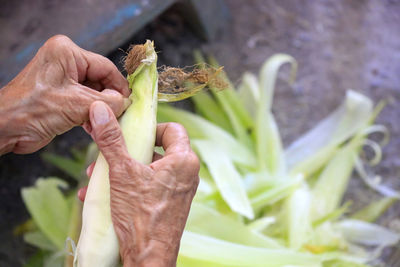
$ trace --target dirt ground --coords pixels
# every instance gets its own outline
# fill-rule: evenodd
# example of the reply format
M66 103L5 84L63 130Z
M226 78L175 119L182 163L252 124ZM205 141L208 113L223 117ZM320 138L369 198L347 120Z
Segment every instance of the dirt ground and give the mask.
M200 48L206 53L215 55L235 83L239 83L242 72L249 71L256 73L266 58L277 52L288 53L296 58L299 64L299 69L296 82L293 86L288 86L283 81L278 82L273 109L280 127L284 143L288 144L331 112L343 100L346 90L351 88L363 93L377 101L383 99L389 102L378 118L378 123L385 125L391 133L390 144L383 149L383 161L373 170L382 176L384 183L400 190L400 120L400 0L318 0L313 1L299 0L275 0L271 1L259 0L225 0L231 11L232 19L227 30L221 33L218 39L207 43L202 41L193 34L174 10L170 10L135 36L130 42L141 42L145 39L154 39L160 52L159 56L161 64L176 66L193 65L191 54L194 48ZM23 222L28 216L19 197L19 187L32 184L37 176L60 175L54 168L44 163L38 153L28 156L7 155L0 158L0 239L0 266L20 266L24 254L30 251L20 239L12 237L11 230L14 225ZM55 152L64 151L71 145L84 145L89 139L80 129L75 130L57 138L46 150ZM379 196L364 186L356 177L351 183L347 198L354 201L354 207L362 206L366 201ZM379 223L400 231L400 203L390 209ZM387 258L388 266L395 266L396 253L388 251ZM117 50L108 56L118 64L123 53ZM33 167L28 170L21 168L25 163ZM14 173L12 178L8 179L10 172Z

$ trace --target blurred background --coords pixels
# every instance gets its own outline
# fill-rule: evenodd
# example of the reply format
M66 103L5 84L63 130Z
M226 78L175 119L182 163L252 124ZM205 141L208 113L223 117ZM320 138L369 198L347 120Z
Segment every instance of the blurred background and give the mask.
M299 63L297 79L293 87L278 81L273 110L279 125L284 144L288 144L327 115L341 102L348 88L364 93L375 101L386 100L388 104L377 119L378 123L385 125L391 133L390 144L383 150L383 162L374 170L383 177L384 184L400 190L400 58L400 0L317 0L313 1L297 0L201 0L176 1L172 0L62 0L2 0L0 7L0 86L7 84L29 61L44 42L54 34L66 34L81 47L107 56L122 70L121 59L131 43L142 43L147 39L154 40L159 56L159 65L181 66L193 65L193 49L200 49L206 54L213 54L225 69L232 81L237 84L245 71L256 73L265 59L275 53L281 52L291 54ZM52 152L62 155L69 155L70 147L84 148L91 140L81 128L76 128L57 138L42 150L30 155L18 155L10 154L0 157L0 266L22 266L27 256L33 254L33 248L25 244L21 237L13 235L13 228L30 218L19 195L21 187L32 185L39 176L59 176L73 184L74 180L41 159L42 151ZM377 195L362 184L359 179L352 179L347 198L353 200L353 206L358 207ZM393 229L400 230L400 205L396 204L380 219L380 223ZM394 262L396 250L387 253L388 262ZM183 105L190 109L190 100Z

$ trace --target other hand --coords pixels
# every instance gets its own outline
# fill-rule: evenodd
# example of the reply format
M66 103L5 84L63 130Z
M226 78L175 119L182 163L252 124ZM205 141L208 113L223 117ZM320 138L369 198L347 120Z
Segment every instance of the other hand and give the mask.
M82 49L65 36L58 35L51 38L42 46L28 65L8 84L0 90L0 155L8 152L23 153L31 153L41 148L50 142L55 136L63 133L75 126L83 124L88 118L90 105L97 100L103 101L109 105L116 116L120 115L129 104L128 96L130 94L127 81L112 62L103 56Z
M98 101L91 105L90 112L90 127L85 128L92 136L109 165L111 210L114 227L119 240L121 255L125 266L175 266L181 237L185 226L191 203L198 185L199 160L191 149L188 136L182 125L175 123L165 123L157 125L156 145L164 147L165 155L154 154L153 161L150 165L141 164L129 156L119 125L110 108L102 102ZM78 192L79 197L83 200L86 193L86 187ZM87 171L89 178L94 167L92 163Z

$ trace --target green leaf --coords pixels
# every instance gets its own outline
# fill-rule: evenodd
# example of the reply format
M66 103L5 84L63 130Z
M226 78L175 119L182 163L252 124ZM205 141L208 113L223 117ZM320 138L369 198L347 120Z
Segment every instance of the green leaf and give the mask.
M239 86L238 93L239 98L246 109L252 118L256 118L257 109L260 96L260 92L259 85L257 78L254 74L246 72L243 76L241 85Z
M262 192L256 195L251 197L251 203L254 209L258 210L265 206L273 204L283 199L289 195L297 188L302 184L303 179L302 175L296 175L298 176L288 178L283 180L272 187L266 189Z
M212 93L216 100L219 104L220 108L224 111L223 115L228 118L229 118L231 133L234 133L239 140L240 141L250 147L252 144L249 132L250 133L253 130L254 122L249 112L245 108L236 92L234 87L225 72L219 73L219 78L228 86L222 90L218 90L221 88L216 88L210 87ZM205 64L203 55L199 51L195 51L194 55L196 63L203 65ZM221 67L215 58L211 56L208 59L211 66L217 69ZM225 129L229 129L224 127L225 123L224 123L219 126ZM203 109L209 107L208 105L203 107ZM210 120L214 122L214 119ZM212 109L212 104L210 106Z
M372 103L370 99L354 91L347 91L346 98L342 105L338 108L326 118L317 124L318 125L306 133L294 142L285 150L285 154L289 170L294 173L301 172L307 177L325 165L330 158L335 152L338 146L357 133L368 125L373 111L372 107Z
M68 202L59 189L59 187L67 187L67 183L64 181L53 177L45 179L40 177L34 186L22 189L21 193L24 202L35 223L44 235L60 250L64 248L67 235L69 221L70 211L68 207Z
M250 114L242 103L233 85L224 71L220 75L221 79L228 85L226 90L219 91L217 90L211 90L215 97L219 100L225 111L230 119L237 120L235 123L238 128L237 131L242 131L241 127L243 127L247 130L251 130L254 126L254 121ZM208 59L210 64L216 68L221 67L214 57L209 57ZM229 116L230 113L232 117Z
M260 72L260 97L257 108L255 129L256 151L258 162L259 170L269 170L272 174L284 172L286 163L284 161L282 144L277 125L271 111L272 99L278 72L279 69L283 64L290 63L292 67L292 75L295 75L297 67L297 63L291 56L283 54L276 54L267 60L264 64Z
M204 205L195 202L192 206L185 229L192 232L209 236L223 240L239 244L257 247L274 248L283 248L279 243L273 239L258 233L252 231L245 225L239 221L226 216Z
M56 155L51 153L42 153L41 155L44 160L55 166L78 181L82 178L82 174L84 169L85 169L85 161L83 160L76 160L61 156Z
M290 248L296 249L300 249L310 238L312 232L311 215L311 206L312 196L310 191L307 185L303 183L303 185L292 193L286 201L287 222L288 230L288 244Z
M253 221L248 224L247 227L248 228L253 231L257 232L261 232L268 228L270 226L276 223L276 217L271 216L269 217L263 217L259 219Z
M255 166L256 160L253 154L246 146L239 142L230 134L219 127L211 123L199 116L186 111L175 108L165 105L158 105L158 121L166 122L171 121L181 123L186 129L191 139L205 139L213 142L219 146L225 154L235 162L247 166Z
M73 147L72 147L70 151L74 158L77 162L84 162L86 158L87 152L87 150L85 149L77 149Z
M222 128L227 132L232 133L233 131L228 119L224 112L216 102L210 95L209 93L205 92L201 92L191 98L195 105L196 114L197 113L201 115L209 121Z
M29 258L27 262L22 266L24 267L43 267L45 257L50 253L42 251L39 251L34 254L34 255Z
M228 267L231 265L220 264L216 264L216 263L211 261L194 259L183 256L180 254L179 253L177 263L177 267L203 267L207 266L218 267Z
M44 262L43 267L63 267L65 257L65 253L63 252L56 252L52 254L51 254L45 258Z
M229 88L222 91L218 91L212 90L215 97L229 119L231 126L232 124L233 131L238 140L242 143L246 145L251 148L252 146L251 138L249 133L251 132L252 128L252 122L246 124L242 122L235 112L235 108L233 103L238 101L232 101L232 99L236 97L236 93L234 88ZM243 105L240 101L238 105Z
M313 221L312 225L313 227L317 227L325 222L329 221L331 222L336 220L347 212L351 204L351 202L346 202L343 206L337 209L336 209L330 213L329 213L318 219Z
M324 262L323 267L369 267L369 265L365 265L365 264L351 262L339 260L334 260L332 261Z
M313 206L312 217L314 221L332 212L338 208L347 189L349 180L351 178L351 174L355 164L354 159L355 155L357 154L361 144L362 139L359 137L355 137L354 139L336 152L334 156L324 169L315 184L312 190L313 198Z
M216 187L212 177L207 168L203 162L200 163L200 167L199 176L200 180L196 193L196 198L204 198L213 194L217 191Z
M381 247L393 245L397 244L400 240L400 234L378 225L362 221L351 219L346 219L337 223L335 226L338 229L342 232L344 237L351 242L369 246L376 246Z
M211 264L205 266L213 266L216 264L231 266L244 266L253 267L257 266L270 267L281 267L286 265L307 266L307 267L312 266L321 262L321 258L307 253L301 253L286 249L271 249L246 246L195 233L189 231L185 231L181 241L180 255L189 258L208 262Z
M57 248L42 232L38 231L33 231L35 232L29 232L24 234L24 241L29 244L33 246L37 247L43 250L51 251L55 251L58 249Z
M240 175L234 166L231 160L228 156L218 145L213 142L204 140L192 140L192 144L197 152L208 168L222 196L232 210L237 212L249 218L253 218L254 214L248 198Z
M366 206L351 216L352 219L355 219L368 222L373 222L377 220L391 205L395 203L398 199L389 197L385 197L385 198L378 200L380 201L375 201Z

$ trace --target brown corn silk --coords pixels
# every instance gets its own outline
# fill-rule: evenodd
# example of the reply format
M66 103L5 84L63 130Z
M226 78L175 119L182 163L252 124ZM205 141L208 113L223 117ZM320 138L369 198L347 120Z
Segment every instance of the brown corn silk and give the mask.
M215 68L205 64L198 64L190 67L180 68L163 66L159 68L158 89L158 97L160 102L171 102L181 100L189 97L206 88L207 87L216 90L221 90L227 88L228 86L224 80L222 79L223 67ZM132 74L140 64L142 60L146 58L145 50L143 45L135 45L130 48L125 60L125 64L124 67L128 74Z

